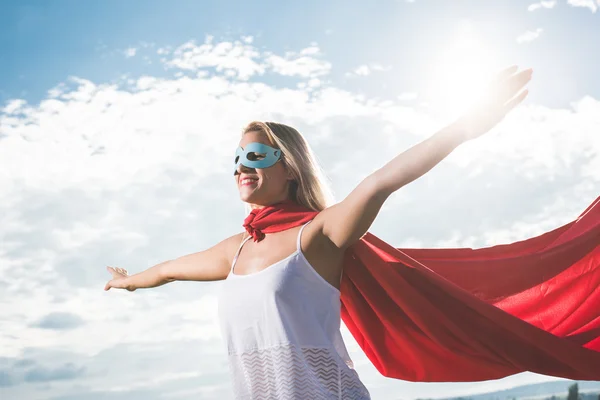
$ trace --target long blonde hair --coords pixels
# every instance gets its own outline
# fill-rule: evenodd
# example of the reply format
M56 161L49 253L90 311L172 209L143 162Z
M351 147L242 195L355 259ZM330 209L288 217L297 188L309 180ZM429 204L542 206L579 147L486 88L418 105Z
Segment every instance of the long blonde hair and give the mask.
M243 129L242 136L249 132L260 132L266 135L272 147L281 149L282 162L294 178L290 186L289 199L314 211L320 211L334 204L335 200L329 181L312 150L303 136L296 129L280 123L252 121ZM245 203L246 214L250 213L251 209L249 203Z

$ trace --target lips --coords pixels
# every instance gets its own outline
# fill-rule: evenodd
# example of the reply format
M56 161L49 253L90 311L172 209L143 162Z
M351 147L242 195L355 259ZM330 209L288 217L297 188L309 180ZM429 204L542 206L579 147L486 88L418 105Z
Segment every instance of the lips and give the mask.
M247 178L240 179L240 186L244 186L253 184L257 182L259 180L255 178L245 177ZM243 180L248 180L244 183L241 183L245 181Z

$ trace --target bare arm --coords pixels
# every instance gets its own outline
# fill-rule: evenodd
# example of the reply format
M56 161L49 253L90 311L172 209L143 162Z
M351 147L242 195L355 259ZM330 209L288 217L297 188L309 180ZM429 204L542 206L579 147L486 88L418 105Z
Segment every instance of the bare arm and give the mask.
M410 148L397 156L373 174L373 178L378 186L378 191L382 192L386 198L398 189L420 177L430 170L440 162L464 141L462 133L464 129L460 124L454 123L442 129L427 139Z
M238 233L220 242L214 246L206 250L183 256L168 262L163 269L163 274L168 281L213 281L226 279L229 272L233 256L241 242L244 233Z
M503 119L505 115L525 98L528 93L527 89L516 95L531 78L531 68L516 74L517 67L513 66L502 71L490 85L484 97L453 123L437 132L431 137L400 154L362 181L343 201L323 210L315 217L315 221L321 229L321 233L328 238L340 249L345 249L357 241L367 232L386 199L393 193L405 185L424 175L462 143L482 135Z
M132 291L139 288L151 288L160 286L169 282L164 277L164 266L171 261L165 261L165 262L158 264L139 273L126 277L123 283L126 289Z
M452 125L443 129L428 139L409 149L366 178L341 202L333 205L321 211L315 218L315 223L319 225L323 234L328 237L339 249L346 249L362 237L368 230L379 212L385 201L394 191L416 179L431 169L461 143L460 127Z
M106 284L105 291L112 287L125 289L132 291L141 288L153 288L174 281L213 281L225 279L228 275L233 255L243 237L243 233L238 233L220 242L211 248L163 262L134 275L127 275L127 271L121 268L115 268L107 267L114 278Z

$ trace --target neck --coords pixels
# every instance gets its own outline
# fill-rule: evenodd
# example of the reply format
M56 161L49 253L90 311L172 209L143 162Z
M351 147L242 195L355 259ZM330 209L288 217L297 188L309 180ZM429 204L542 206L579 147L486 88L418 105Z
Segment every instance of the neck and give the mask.
M283 202L286 201L292 201L288 198L283 198L285 199L276 200L272 201L267 204L260 204L250 203L250 206L252 210L259 209Z

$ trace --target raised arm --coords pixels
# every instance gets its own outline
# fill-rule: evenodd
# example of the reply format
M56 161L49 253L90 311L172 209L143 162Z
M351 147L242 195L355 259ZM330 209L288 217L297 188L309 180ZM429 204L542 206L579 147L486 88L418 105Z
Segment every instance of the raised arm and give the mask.
M340 249L346 249L363 236L370 227L386 199L397 190L425 174L441 161L462 143L482 135L503 119L505 115L523 100L527 96L528 90L520 91L532 77L532 70L528 69L515 74L517 67L513 66L499 73L479 101L453 123L439 131L429 138L405 151L390 161L381 168L365 178L344 200L321 211L315 218L315 223L320 227L322 235L326 237Z
M128 275L126 270L120 268L106 267L113 277L106 285L104 289L117 288L133 291L140 288L153 288L174 281L209 281L224 280L228 275L233 256L243 237L243 233L238 233L205 250L160 263L141 272L133 275Z

